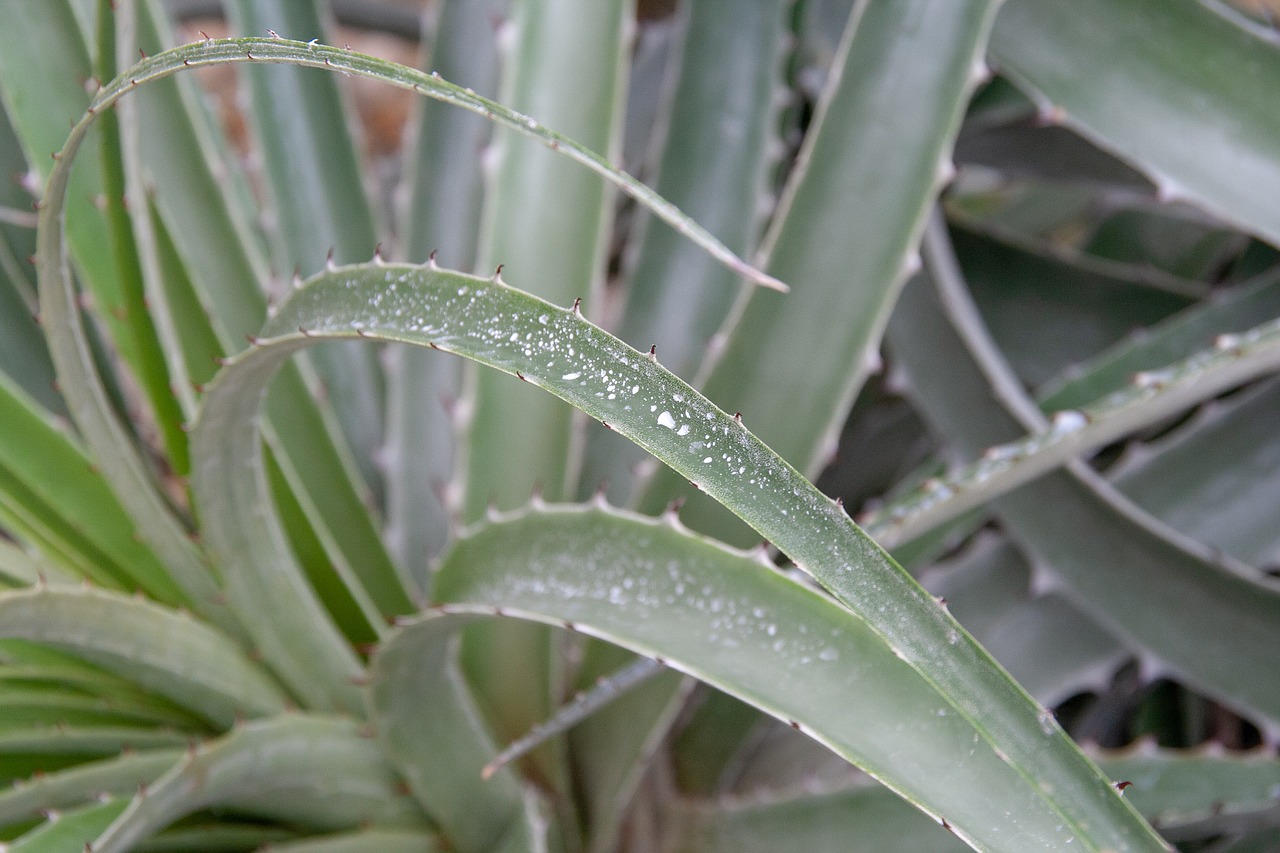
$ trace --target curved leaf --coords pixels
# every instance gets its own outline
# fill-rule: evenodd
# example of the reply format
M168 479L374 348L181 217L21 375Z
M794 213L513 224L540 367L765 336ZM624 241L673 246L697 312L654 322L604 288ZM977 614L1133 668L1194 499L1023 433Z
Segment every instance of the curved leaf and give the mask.
M1280 318L1236 335L1220 335L1213 345L1175 364L1134 374L1126 386L1081 409L1056 412L1049 427L1019 440L986 448L979 459L944 479L930 479L925 486L879 511L864 522L868 532L887 548L909 540L1081 456L1181 412L1193 405L1280 369Z
M555 507L528 512L478 528L460 540L440 568L434 612L407 620L378 655L417 663L381 688L388 697L408 681L440 684L451 635L477 614L514 616L568 627L655 658L754 704L854 761L930 813L947 818L961 836L983 850L1053 848L1069 843L1074 834L1035 786L1029 784L880 639L835 602L744 553L735 552L660 520L605 510ZM424 709L415 714L422 737L415 763L436 766L437 788L466 777L466 769L446 760L454 744Z
M70 808L108 794L118 796L132 796L141 785L151 784L179 761L183 753L178 750L149 750L138 754L125 755L38 776L28 781L19 783L0 793L0 825L6 825L27 819L47 810Z
M364 338L415 343L461 354L538 384L631 438L728 506L823 583L929 683L1031 784L1049 785L1065 826L1098 844L1131 849L1160 849L1159 843L1104 783L1063 732L932 599L833 503L747 431L738 418L727 415L659 365L587 322L573 309L558 308L500 283L427 267L376 265L339 269L316 277L281 307L252 349L233 360L206 396L205 411L195 433L196 493L210 518L209 541L228 565L229 586L266 594L258 585L288 573L289 557L265 508L253 415L271 372L291 354L319 338ZM270 661L289 660L289 680L318 663L299 649L300 637L280 634L264 652ZM302 629L310 632L323 622L308 620Z
M260 716L281 711L285 700L279 688L230 639L203 623L142 599L92 589L52 587L0 594L0 635L39 642L68 652L168 698L218 726L229 726L242 716Z
M1075 462L1064 472L1047 475L996 501L996 508L1015 539L1047 564L1078 597L1081 604L1115 634L1145 648L1189 680L1238 707L1253 709L1275 719L1280 712L1280 681L1258 677L1280 654L1280 587L1231 559L1214 553L1161 524L1119 495L1088 467ZM952 311L966 319L953 325L925 280L915 280L904 292L889 332L895 353L908 375L920 409L966 453L976 453L1042 419L1034 403L1022 392L978 322L974 322L962 289L940 248L931 261L940 281L946 276ZM1191 620L1200 627L1192 634L1182 628Z
M1076 130L1148 174L1166 196L1190 201L1273 243L1280 243L1280 216L1268 200L1280 196L1280 120L1267 93L1280 89L1280 53L1271 45L1196 0L1168 0L1155 9L1144 0L1086 0L1065 4L1049 0L1009 0L997 18L991 48L1003 71L1040 101L1046 114Z
M414 827L423 823L421 815L409 799L397 791L397 779L374 742L361 734L353 721L317 716L288 715L246 725L204 747L192 751L170 772L133 798L126 811L91 844L94 851L123 851L189 813L212 808L324 830L351 829L368 824Z

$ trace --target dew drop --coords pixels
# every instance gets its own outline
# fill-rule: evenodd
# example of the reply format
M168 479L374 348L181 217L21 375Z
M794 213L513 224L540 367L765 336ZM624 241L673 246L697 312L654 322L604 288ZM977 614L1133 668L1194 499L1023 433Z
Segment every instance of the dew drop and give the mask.
M570 381L578 379L582 374L579 372L571 372L562 376L562 380Z
M675 422L670 412L664 410L658 417L658 424L671 430L675 428Z
M690 431L690 427L686 424L682 424L677 431L677 435L682 436L686 436Z
M1052 427L1055 432L1069 432L1083 429L1088 423L1088 419L1083 413L1073 410L1064 410L1054 414L1052 420Z

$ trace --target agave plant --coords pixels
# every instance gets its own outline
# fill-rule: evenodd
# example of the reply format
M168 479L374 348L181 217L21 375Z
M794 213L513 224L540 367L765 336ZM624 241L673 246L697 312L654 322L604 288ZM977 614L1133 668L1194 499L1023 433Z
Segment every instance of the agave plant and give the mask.
M1280 40L1266 22L1210 0L1007 0L705 0L668 7L611 0L442 0L424 13L419 69L353 50L320 0L227 0L231 39L180 28L156 0L10 0L0 6L0 157L19 181L0 186L0 769L4 850L564 851L923 850L1267 850L1280 843L1279 768L1269 736L1280 714L1276 382L1280 358L1280 111ZM396 155L373 164L352 117L349 77L409 91L415 110ZM237 67L249 155L230 144L195 70Z

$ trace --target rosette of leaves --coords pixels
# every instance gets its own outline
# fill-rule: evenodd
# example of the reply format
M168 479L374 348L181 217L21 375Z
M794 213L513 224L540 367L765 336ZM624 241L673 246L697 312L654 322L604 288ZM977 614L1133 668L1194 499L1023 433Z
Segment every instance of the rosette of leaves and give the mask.
M762 0L645 5L609 0L443 0L410 20L417 69L343 46L351 27L403 24L390 7L231 0L221 14L237 38L213 38L155 1L15 0L0 7L0 156L15 182L0 186L0 768L0 825L7 850L729 850L1263 850L1276 843L1278 765L1268 736L1280 714L1276 557L1278 297L1280 43L1267 21L1215 3L1015 0ZM352 79L407 91L413 112L395 153L368 154L353 115ZM234 146L199 83L200 69L235 67L248 137Z

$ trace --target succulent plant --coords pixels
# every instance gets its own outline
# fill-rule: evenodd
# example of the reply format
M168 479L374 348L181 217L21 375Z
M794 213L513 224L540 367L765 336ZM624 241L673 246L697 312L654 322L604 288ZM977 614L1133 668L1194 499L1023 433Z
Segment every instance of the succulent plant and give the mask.
M664 5L605 0L442 0L408 16L419 68L346 47L336 25L389 26L395 7L309 0L227 0L228 38L212 38L188 18L207 9L148 0L9 0L0 6L0 156L17 181L0 186L0 762L0 837L6 850L409 850L673 853L767 850L1266 850L1280 843L1274 724L1280 717L1277 371L1280 366L1280 119L1280 39L1267 21L1211 0L1006 0L710 0ZM391 154L362 151L349 79L405 90L415 103L404 141ZM236 68L249 137L236 143L198 79L202 69Z

